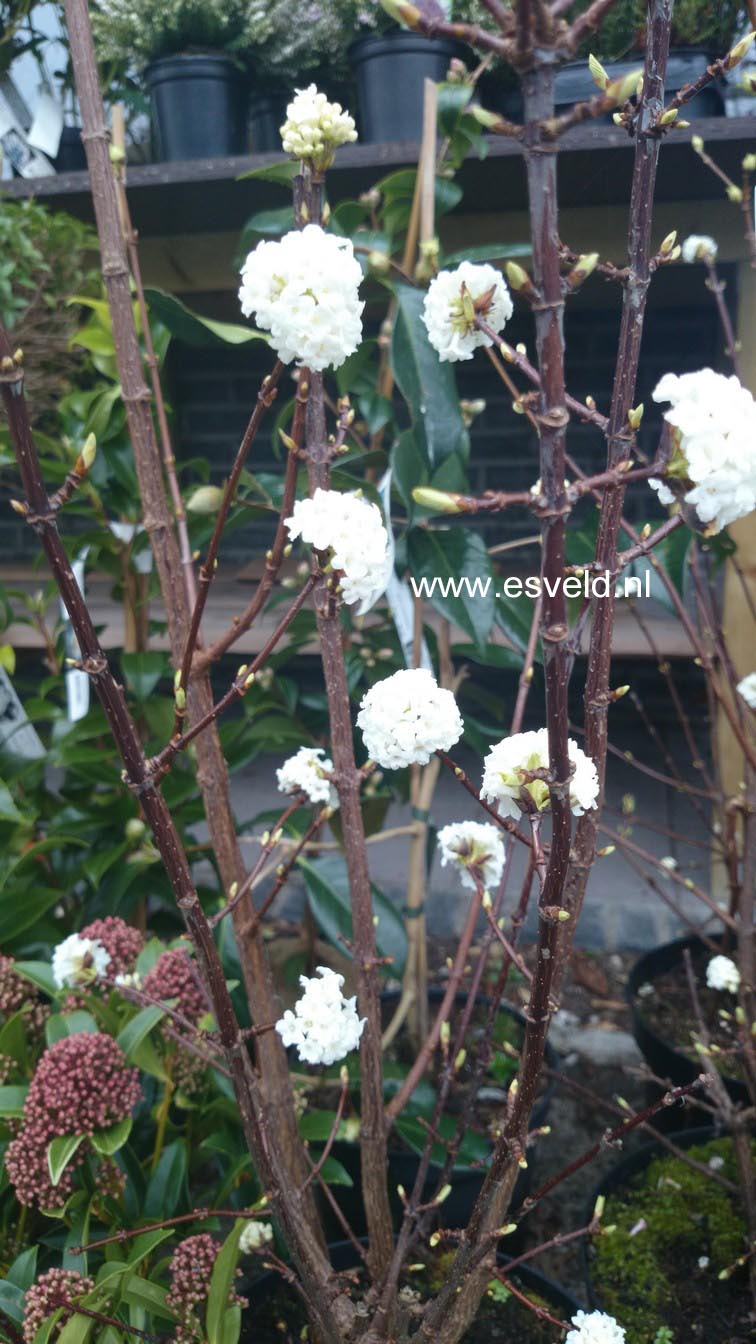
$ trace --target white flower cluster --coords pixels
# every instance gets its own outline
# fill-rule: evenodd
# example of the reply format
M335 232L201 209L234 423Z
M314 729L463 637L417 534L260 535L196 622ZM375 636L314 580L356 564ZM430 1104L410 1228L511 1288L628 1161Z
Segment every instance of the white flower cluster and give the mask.
M572 1319L573 1329L568 1332L563 1344L625 1344L625 1331L612 1316L600 1311L587 1313L580 1309Z
M475 327L475 320L479 315L497 333L501 332L513 311L511 296L501 273L489 264L476 264L465 261L453 271L441 271L431 282L424 303L423 319L430 342L444 363L471 359L476 348L492 346L493 340Z
M318 91L315 84L311 84L305 90L295 90L295 97L287 107L286 120L280 129L284 151L296 158L310 162L320 172L331 163L335 149L344 144L356 141L357 135L354 119L337 103L330 103L324 93Z
M736 964L729 958L723 955L717 955L710 960L707 966L706 981L708 987L718 991L726 991L733 994L738 992L740 984L740 973Z
M258 326L270 333L271 344L284 364L295 361L316 371L339 367L359 346L362 336L361 316L364 306L357 295L362 273L350 240L324 232L319 226L312 224L299 231L292 231L278 241L263 241L248 255L241 272L242 281L239 294L242 311L247 317L255 313Z
M83 937L75 932L54 948L52 960L52 973L56 988L80 988L92 984L106 973L111 957L99 940Z
M542 728L508 737L493 746L485 758L482 788L482 796L488 801L497 805L502 813L517 818L521 809L520 802L521 789L525 789L539 810L549 807L549 786L545 780L537 779L526 781L527 773L549 768L548 729ZM599 791L598 775L594 761L582 751L574 740L568 739L569 759L575 769L570 781L570 806L574 815L579 816L594 807Z
M449 864L458 870L462 886L472 890L476 890L476 877L486 890L496 889L502 876L504 861L504 847L501 830L494 824L468 821L449 824L440 830L437 837L443 867Z
M675 430L676 448L666 474L667 479L681 482L685 502L693 508L700 521L714 533L756 509L756 402L735 376L727 377L705 368L697 372L682 375L666 374L653 392L654 401L672 403L664 418ZM651 479L649 483L656 491L662 504L671 505L678 496L662 481Z
M279 792L287 794L304 792L312 804L325 804L333 808L338 808L338 794L332 782L327 777L327 773L333 772L333 762L325 756L324 748L303 746L276 771Z
M292 540L301 539L319 552L331 552L331 566L341 577L340 587L346 602L350 604L358 602L371 606L384 591L389 580L392 563L388 534L379 507L355 494L317 488L312 497L296 501L291 517L284 522Z
M401 670L373 685L363 698L357 719L369 757L383 768L398 769L413 764L426 764L436 750L448 751L462 736L463 722L452 692L439 687L432 673L423 668Z
M708 259L715 262L718 251L718 246L714 239L709 236L701 235L691 235L682 242L681 250L682 260L686 263L692 263Z
M246 1255L261 1249L273 1240L273 1229L271 1223L250 1219L245 1225L239 1238L239 1250L242 1255Z
M751 709L756 710L756 672L752 672L743 678L737 685L737 692L745 702Z
M301 976L300 983L305 991L292 1010L287 1010L275 1026L285 1047L295 1046L301 1061L313 1065L330 1065L343 1058L358 1046L366 1019L359 1019L356 1009L356 997L346 999L342 993L344 977L323 966L316 968L320 979Z

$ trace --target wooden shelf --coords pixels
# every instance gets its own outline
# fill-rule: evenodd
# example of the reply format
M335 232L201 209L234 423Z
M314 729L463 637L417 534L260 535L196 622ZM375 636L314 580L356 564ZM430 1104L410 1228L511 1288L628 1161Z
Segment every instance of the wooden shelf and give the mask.
M144 238L239 229L252 212L282 203L286 197L281 186L257 180L237 181L241 173L281 161L280 153L229 158L150 164L128 168L128 188L134 224ZM560 199L563 207L593 207L626 202L629 194L633 143L622 129L604 122L576 126L562 138L560 154ZM756 117L718 118L696 120L687 130L670 132L663 145L657 190L657 201L722 199L722 186L690 149L691 136L698 133L710 145L718 163L737 180L743 155L756 147ZM461 172L465 213L514 211L525 207L525 180L519 145L509 140L493 139L487 160L468 159ZM340 150L328 179L332 202L359 195L387 173L416 163L419 146L414 142L346 146ZM0 185L4 197L19 200L33 197L87 220L93 219L88 174L81 172L30 180L20 179Z

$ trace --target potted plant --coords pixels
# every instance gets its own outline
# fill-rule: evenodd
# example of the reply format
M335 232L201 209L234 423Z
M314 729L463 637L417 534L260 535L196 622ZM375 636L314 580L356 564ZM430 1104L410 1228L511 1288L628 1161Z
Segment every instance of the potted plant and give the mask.
M665 85L668 98L701 75L710 61L725 54L731 47L746 18L745 6L738 0L724 0L716 5L704 0L679 0L674 7L671 42ZM646 7L641 0L620 0L610 9L599 33L590 35L580 52L582 59L561 70L557 76L557 102L563 107L591 96L593 80L587 66L587 56L592 53L603 63L611 79L620 78L635 67L640 68L645 42ZM720 86L712 81L685 105L685 116L688 120L724 114L724 103ZM588 7L584 0L579 0L572 13L577 15Z
M589 1217L597 1198L605 1199L604 1220L614 1231L587 1244L584 1256L586 1291L590 1306L610 1312L621 1309L627 1344L655 1344L707 1335L707 1319L713 1324L711 1338L735 1339L748 1337L750 1301L746 1286L747 1272L740 1260L747 1242L745 1220L733 1192L737 1174L731 1140L708 1126L669 1136L673 1151L654 1141L617 1161L601 1182L588 1210Z
M153 5L150 0L113 0L92 15L100 59L123 62L125 53L143 69L150 95L156 155L163 160L179 160L242 154L246 149L249 73L271 29L264 4L233 0L230 4L184 0L170 7Z

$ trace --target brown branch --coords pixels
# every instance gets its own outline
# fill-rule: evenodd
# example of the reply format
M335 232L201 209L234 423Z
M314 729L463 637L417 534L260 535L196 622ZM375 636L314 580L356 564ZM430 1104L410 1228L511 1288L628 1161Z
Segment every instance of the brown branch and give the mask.
M446 752L439 750L435 753L445 766L450 769L454 776L462 786L479 804L491 819L501 828L530 848L531 839L522 832L511 817L502 817L495 808L483 799L480 792L472 782L466 773Z

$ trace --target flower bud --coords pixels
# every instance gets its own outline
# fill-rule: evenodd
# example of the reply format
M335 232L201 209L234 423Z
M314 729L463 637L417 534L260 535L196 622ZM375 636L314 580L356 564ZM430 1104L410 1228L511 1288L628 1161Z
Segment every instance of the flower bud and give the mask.
M124 829L124 837L129 843L136 844L140 842L144 836L147 828L145 823L141 818L133 817L126 822Z
M699 135L694 135L691 139L691 146L695 153L701 154L704 150L704 143L703 138Z
M85 472L89 472L95 460L97 449L96 438L94 434L90 433L87 437L81 451L81 460L84 466Z
M606 96L612 100L617 106L621 106L638 91L638 86L640 71L636 70L608 84L605 90Z
M746 172L752 172L756 171L756 153L750 153L745 155L742 161L742 169Z
M588 58L588 65L589 71L594 81L602 91L606 91L609 84L609 78L605 69L599 60L591 53Z
M750 49L756 37L756 31L752 31L739 40L729 53L725 60L724 68L729 71L735 67L743 59Z
M517 263L511 260L506 262L505 271L510 286L513 290L529 292L533 290L533 284L527 272Z
M743 200L743 193L741 189L733 183L729 183L726 189L726 194L729 201L736 204L741 204Z
M223 499L223 491L219 486L207 485L198 488L190 497L186 504L187 511L197 516L209 516L218 512Z
M459 507L457 501L457 496L428 487L415 487L412 492L412 497L416 503L432 512L439 513L456 514L462 511Z
M640 427L642 421L644 410L644 404L640 403L636 408L633 408L628 411L628 422L631 429L636 430Z
M386 253L378 250L372 250L368 256L368 265L373 274L386 275L390 269L390 259Z

